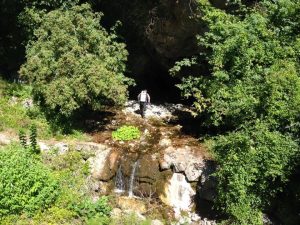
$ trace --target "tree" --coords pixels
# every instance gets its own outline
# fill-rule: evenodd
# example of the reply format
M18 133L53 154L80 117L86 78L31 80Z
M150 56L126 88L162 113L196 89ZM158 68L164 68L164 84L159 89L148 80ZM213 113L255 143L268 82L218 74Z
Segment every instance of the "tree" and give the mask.
M257 121L254 127L251 127L225 135L218 137L214 144L214 149L217 153L217 158L220 168L216 174L219 183L218 188L218 202L224 212L229 214L236 224L262 224L262 216L261 212L270 205L271 200L275 198L277 193L283 190L283 188L288 181L288 179L295 167L295 163L292 159L296 159L299 155L299 148L296 142L292 138L275 131L270 131L267 124Z
M289 175L294 172L297 165L296 160L300 152L299 144L300 122L300 63L300 37L299 33L300 17L300 5L298 0L288 0L270 1L266 0L257 4L252 8L227 12L213 7L205 1L201 1L200 10L205 15L201 19L205 21L208 31L202 36L198 36L199 44L206 51L189 59L185 59L176 63L171 73L177 75L183 67L199 66L200 62L207 61L209 74L194 73L190 76L183 78L182 84L178 85L186 97L193 97L195 107L204 120L204 126L210 129L215 127L218 133L214 139L213 150L220 166L216 174L219 179L218 188L219 194L217 200L218 206L229 215L230 219L238 224L262 224L261 216L263 211L267 210L272 200L287 184Z
M99 109L105 105L122 105L125 101L127 97L127 88L131 81L123 75L125 68L125 64L128 54L125 48L125 44L116 41L117 36L113 33L109 34L105 29L100 26L101 13L93 13L88 3L80 6L74 6L68 9L59 9L46 13L39 28L34 32L37 40L32 42L27 48L27 62L21 67L20 74L31 82L33 86L33 93L35 101L48 111L69 117L77 111L86 107L94 109Z

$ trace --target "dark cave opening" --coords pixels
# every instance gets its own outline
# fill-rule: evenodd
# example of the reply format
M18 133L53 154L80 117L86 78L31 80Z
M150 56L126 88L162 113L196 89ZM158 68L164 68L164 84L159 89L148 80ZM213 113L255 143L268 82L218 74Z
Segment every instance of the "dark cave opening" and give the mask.
M138 95L140 91L146 89L151 97L151 102L158 104L165 103L182 103L185 101L181 97L180 90L175 86L181 81L177 78L171 77L165 69L161 67L157 64L153 63L154 64L150 64L143 68L143 72L137 75L139 76L134 77L136 84L135 86L129 88L129 99L136 100Z
M105 13L101 20L101 25L108 29L108 30L116 24L116 21L120 21L122 25L116 30L119 37L119 41L126 43L127 49L129 53L127 64L127 69L126 76L134 79L136 84L135 86L129 88L129 98L135 101L141 90L146 89L151 97L151 102L159 104L168 102L169 103L183 103L184 101L181 97L180 91L176 86L176 84L180 83L180 79L171 76L168 71L176 61L166 58L162 58L160 54L156 51L154 46L147 40L145 32L150 20L150 11L154 8L159 5L159 1L148 1L142 2L138 0L124 0L120 8L120 4L119 0L105 1L93 1L93 8L97 11Z

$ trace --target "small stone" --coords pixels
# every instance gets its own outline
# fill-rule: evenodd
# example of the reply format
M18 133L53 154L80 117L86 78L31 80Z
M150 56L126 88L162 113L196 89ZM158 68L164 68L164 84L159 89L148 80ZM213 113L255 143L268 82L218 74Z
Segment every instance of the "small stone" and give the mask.
M193 222L197 222L201 220L201 218L198 214L194 213L191 213L190 217Z
M164 225L164 223L157 219L151 221L151 225Z
M7 145L11 143L11 139L5 135L1 134L0 135L0 145Z
M23 107L28 109L33 107L33 100L31 99L25 99L22 103Z
M164 138L160 140L159 145L162 147L167 147L171 146L172 142L169 138Z
M69 151L69 147L68 144L64 143L60 142L62 143L58 143L53 146L55 150L56 148L57 150L57 154L61 155L67 153Z
M38 145L42 153L43 152L48 152L51 148L49 146L42 142L39 142Z
M112 208L111 214L110 214L112 218L120 218L122 214L122 210L118 208L114 208L113 210Z

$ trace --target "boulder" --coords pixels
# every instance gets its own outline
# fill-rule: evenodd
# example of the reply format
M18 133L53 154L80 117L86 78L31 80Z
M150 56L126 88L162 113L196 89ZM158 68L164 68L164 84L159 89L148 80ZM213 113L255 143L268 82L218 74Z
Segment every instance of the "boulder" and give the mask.
M33 105L33 100L31 99L27 99L23 100L22 104L24 108L28 109L33 108L34 104Z
M92 177L95 179L103 181L107 181L111 179L114 175L114 172L110 170L109 159L108 161L111 151L111 149L107 147L105 150L98 150L94 152L94 156L89 158L88 160L90 167Z
M174 172L178 173L183 172L186 176L187 180L190 182L197 181L201 175L204 167L205 167L204 158L200 155L198 154L194 151L188 146L177 148L171 146L167 148L162 152L162 157L159 163L160 163L160 168L163 170L169 169L173 169Z
M11 138L10 138L7 136L3 134L0 134L0 145L7 145L11 143Z
M117 204L119 207L119 208L123 210L123 211L128 210L136 212L140 214L142 214L146 213L147 209L145 202L141 200L135 198L127 197L119 197L117 200Z
M51 149L50 146L49 146L43 142L38 142L38 145L42 153L43 152L47 152Z
M212 201L215 199L216 195L217 180L216 179L213 175L216 169L216 163L213 161L207 161L206 160L204 169L200 179L197 185L197 192L200 198L210 201Z
M161 221L157 219L151 221L151 225L163 225L165 224Z
M167 147L171 146L172 142L171 139L167 138L164 138L159 141L159 146L162 147Z
M57 154L61 155L64 154L69 151L69 145L65 143L61 142L54 144L53 148L57 150Z

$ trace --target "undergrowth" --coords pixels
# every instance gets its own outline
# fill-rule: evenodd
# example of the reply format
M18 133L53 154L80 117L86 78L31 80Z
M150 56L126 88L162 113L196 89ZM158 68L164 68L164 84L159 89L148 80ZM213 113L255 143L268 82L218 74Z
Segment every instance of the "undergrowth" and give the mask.
M128 141L140 138L141 134L140 130L136 127L131 125L125 125L114 131L112 132L112 136L114 140L123 141Z
M88 137L78 130L72 130L69 134L65 134L59 129L54 130L46 119L44 115L39 108L39 107L33 104L31 106L31 86L24 84L10 83L5 81L0 78L0 132L4 132L9 133L18 134L20 130L29 130L32 126L36 127L39 134L39 138L43 139L47 139L54 138L59 140L62 139L73 139L86 140Z

